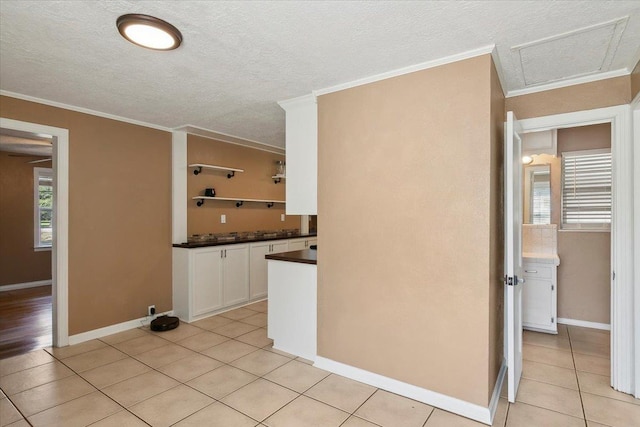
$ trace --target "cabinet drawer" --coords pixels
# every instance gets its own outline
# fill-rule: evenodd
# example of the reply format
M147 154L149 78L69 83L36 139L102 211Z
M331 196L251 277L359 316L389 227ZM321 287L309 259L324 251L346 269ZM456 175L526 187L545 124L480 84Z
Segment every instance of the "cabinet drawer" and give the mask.
M524 264L523 269L523 273L524 277L539 278L543 278L550 279L552 276L552 272L551 267L545 266L538 264L532 265L534 264Z

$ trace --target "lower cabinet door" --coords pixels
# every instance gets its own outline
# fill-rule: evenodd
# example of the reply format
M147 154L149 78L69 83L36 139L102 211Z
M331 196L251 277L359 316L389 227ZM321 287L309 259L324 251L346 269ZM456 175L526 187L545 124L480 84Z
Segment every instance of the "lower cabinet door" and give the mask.
M223 302L225 306L228 306L248 301L249 297L249 245L233 245L224 248L223 267Z
M212 250L194 250L191 255L192 257L192 278L193 292L192 297L193 315L198 315L205 314L223 307L222 280L222 263L221 250L216 249Z
M262 298L267 296L267 261L265 257L270 251L271 243L256 243L251 245L250 250L250 299L255 299ZM285 241L285 249L287 245Z
M548 280L537 279L528 277L523 286L523 326L527 327L543 329L550 329L554 326L555 318L555 314L553 311L553 299L552 282Z

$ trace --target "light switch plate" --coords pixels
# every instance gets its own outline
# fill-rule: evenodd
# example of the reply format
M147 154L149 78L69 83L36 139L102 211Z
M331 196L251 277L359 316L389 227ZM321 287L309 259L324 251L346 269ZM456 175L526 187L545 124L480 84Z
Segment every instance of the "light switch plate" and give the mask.
M281 221L284 222L285 220L285 214L281 214Z
M226 216L225 214L221 214L220 218L220 222L223 224L227 223L226 222Z

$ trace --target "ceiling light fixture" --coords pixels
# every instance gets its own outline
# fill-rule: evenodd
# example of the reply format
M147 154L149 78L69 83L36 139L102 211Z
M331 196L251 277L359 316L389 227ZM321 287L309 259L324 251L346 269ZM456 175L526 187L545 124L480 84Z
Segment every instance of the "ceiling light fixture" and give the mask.
M169 23L157 18L148 15L138 14L128 14L120 16L117 20L117 27L121 35L130 42L143 47L155 50L173 50L180 46L182 39L182 35L178 29Z
M524 155L522 158L522 163L526 165L531 164L533 161L533 157L528 155Z

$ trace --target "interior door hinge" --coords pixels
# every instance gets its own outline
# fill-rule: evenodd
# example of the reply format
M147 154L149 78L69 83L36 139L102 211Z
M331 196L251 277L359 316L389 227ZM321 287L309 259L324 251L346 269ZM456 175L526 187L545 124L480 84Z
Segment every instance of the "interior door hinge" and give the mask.
M551 323L554 323L555 319L553 316L551 319Z
M552 292L553 291L555 287L552 283L551 288Z
M505 275L504 278L504 283L509 286L513 286L514 284L514 277Z

